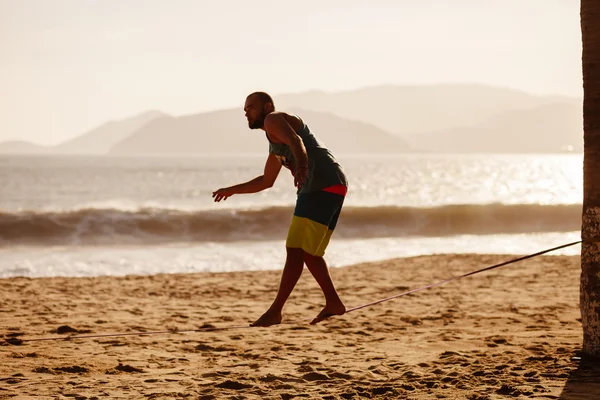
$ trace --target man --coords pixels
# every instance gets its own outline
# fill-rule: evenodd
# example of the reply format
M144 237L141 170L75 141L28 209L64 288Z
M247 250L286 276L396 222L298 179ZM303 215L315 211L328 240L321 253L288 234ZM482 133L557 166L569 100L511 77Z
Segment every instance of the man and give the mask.
M297 189L297 200L286 242L287 255L277 295L269 309L256 321L250 325L265 327L281 323L283 307L301 275L305 264L321 288L325 297L326 305L310 324L315 324L333 315L343 315L346 309L336 291L323 256L337 222L347 190L348 183L342 168L328 149L323 146L299 117L275 110L273 99L265 92L254 92L246 98L244 109L250 129L260 129L264 131L269 142L269 153L262 175L244 183L220 189L212 193L215 202L225 200L234 194L255 193L272 187L282 167L289 168L294 178L294 184Z

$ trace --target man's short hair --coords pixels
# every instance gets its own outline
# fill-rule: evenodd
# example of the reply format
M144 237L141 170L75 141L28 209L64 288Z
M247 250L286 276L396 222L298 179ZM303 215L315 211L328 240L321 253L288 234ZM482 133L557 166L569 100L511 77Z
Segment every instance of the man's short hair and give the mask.
M274 102L272 98L268 93L264 92L252 92L248 97L256 96L260 100L262 104L271 103L273 106L274 108Z

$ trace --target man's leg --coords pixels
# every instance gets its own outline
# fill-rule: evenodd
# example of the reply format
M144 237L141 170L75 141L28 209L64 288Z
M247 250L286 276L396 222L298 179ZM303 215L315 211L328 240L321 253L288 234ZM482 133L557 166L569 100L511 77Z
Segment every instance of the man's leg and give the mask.
M311 324L315 324L333 315L342 315L345 313L346 309L337 292L331 278L327 264L323 257L315 256L305 253L304 256L304 260L309 270L321 288L325 297L326 303L323 309L311 323Z
M258 320L251 324L251 326L261 326L265 327L281 323L282 317L282 310L288 298L299 279L302 273L304 265L304 251L299 248L294 248L286 247L287 251L286 262L282 274L279 288L275 299L270 307Z

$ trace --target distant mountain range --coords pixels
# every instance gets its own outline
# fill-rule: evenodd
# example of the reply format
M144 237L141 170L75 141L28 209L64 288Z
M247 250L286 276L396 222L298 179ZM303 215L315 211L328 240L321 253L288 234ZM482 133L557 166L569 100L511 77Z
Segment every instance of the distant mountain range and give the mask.
M274 100L279 108L297 107L305 109L332 113L341 117L373 124L388 132L406 137L412 136L416 134L474 125L487 120L491 117L507 111L533 109L551 104L582 100L567 97L553 96L536 96L508 88L468 84L445 84L441 85L397 86L392 85L371 87L349 91L330 93L316 91L279 95Z
M425 86L381 86L343 92L329 93L315 91L273 96L278 109L297 113L326 145L336 153L394 153L415 152L458 153L487 152L522 153L582 151L583 145L582 99L556 96L536 96L510 89L478 85L429 85ZM91 131L54 146L43 146L21 141L0 142L0 154L85 154L152 155L249 153L266 152L267 143L262 130L249 130L241 107L176 117L157 111L150 111L128 118L108 122Z
M412 149L438 153L541 153L564 152L583 152L583 117L581 103L574 101L549 104L531 109L511 110L492 116L480 123L471 126L454 128L426 133L409 137L408 142Z
M109 121L94 129L81 135L54 146L42 146L32 143L24 141L9 141L0 143L0 154L89 154L102 155L107 154L114 145L123 140L152 120L165 116L164 113L157 111L149 111L132 117L119 120Z
M243 111L238 108L175 118L171 117L157 118L111 148L109 154L122 155L184 154L255 153L265 153L269 147L264 130L249 130ZM328 148L337 153L396 153L409 151L407 144L402 138L390 134L372 125L341 118L331 114L291 108L287 110L302 118L312 131Z
M0 142L0 154L44 154L51 153L53 148L45 146L35 144L30 142L17 140L12 140L8 141Z
M88 132L73 139L63 142L55 147L55 151L64 154L78 154L82 153L105 154L115 145L123 140L125 140L133 133L142 128L148 123L158 118L167 117L167 115L158 111L149 111L133 117L117 121L110 121Z

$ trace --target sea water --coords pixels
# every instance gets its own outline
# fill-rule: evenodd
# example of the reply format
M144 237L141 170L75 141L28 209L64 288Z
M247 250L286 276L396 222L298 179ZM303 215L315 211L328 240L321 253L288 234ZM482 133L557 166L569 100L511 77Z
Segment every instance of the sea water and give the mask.
M237 195L219 203L214 202L211 195L215 189L247 181L262 174L266 155L229 155L188 157L26 156L0 156L0 277L84 276L280 269L285 259L285 238L296 198L292 175L283 168L274 187L256 194ZM511 155L491 154L447 155L425 154L396 155L343 155L337 156L348 176L350 187L339 222L325 258L334 267L398 257L448 253L528 254L577 240L580 236L582 192L582 154ZM549 254L579 254L580 246L572 246Z

